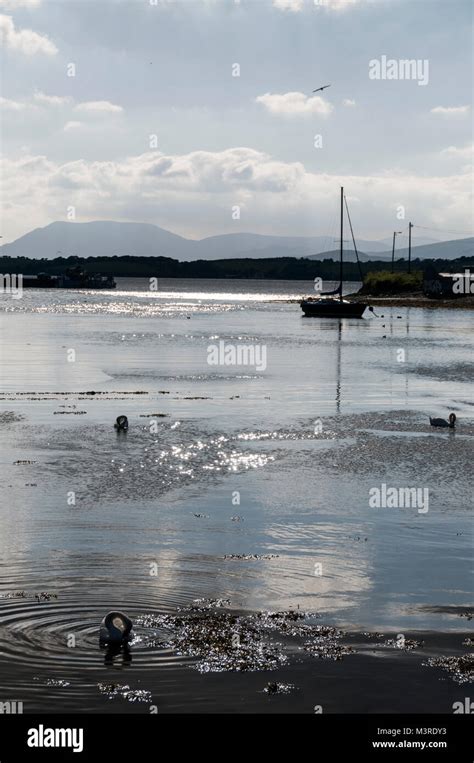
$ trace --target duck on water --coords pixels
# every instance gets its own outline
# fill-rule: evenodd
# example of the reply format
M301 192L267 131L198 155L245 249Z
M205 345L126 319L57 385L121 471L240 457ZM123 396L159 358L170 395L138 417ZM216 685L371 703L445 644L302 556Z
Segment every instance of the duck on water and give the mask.
M448 420L440 418L436 418L430 417L430 425L436 427L441 427L454 429L455 427L456 417L455 413L450 413Z
M103 619L100 626L99 635L99 640L101 644L125 644L130 640L130 636L133 626L132 620L126 615L119 611L110 611Z
M114 425L114 428L118 431L124 431L124 432L128 431L128 427L129 425L127 416L123 415L119 415L121 416L118 416Z

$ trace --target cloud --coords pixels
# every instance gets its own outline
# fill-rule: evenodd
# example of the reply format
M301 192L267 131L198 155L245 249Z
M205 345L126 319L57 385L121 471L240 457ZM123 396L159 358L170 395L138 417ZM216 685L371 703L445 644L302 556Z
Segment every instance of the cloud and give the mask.
M343 105L347 107L353 107L356 105L356 101L352 99L344 99L343 101Z
M15 237L55 219L64 219L65 206L72 205L81 210L81 220L114 219L153 222L187 236L196 237L241 230L280 235L314 235L327 232L328 221L333 219L337 211L339 186L344 185L347 190L356 237L383 237L391 227L398 206L403 203L412 218L426 226L467 229L470 220L471 200L471 176L468 171L452 175L435 176L417 175L393 171L377 175L344 175L308 171L301 162L286 162L247 147L237 147L219 151L195 151L185 154L167 154L155 151L114 161L81 160L54 163L43 156L28 156L13 160L4 159L1 172L5 195L11 204L5 211L5 237ZM241 222L232 221L231 210L236 204L241 207Z
M19 8L36 8L41 4L41 0L0 0L0 6L8 10L15 10Z
M269 112L276 115L291 116L298 116L316 114L327 117L333 111L333 107L330 103L320 96L316 96L310 97L300 92L289 92L285 94L273 94L269 93L259 96L255 99L257 103L261 103Z
M76 103L73 97L68 95L53 95L47 94L41 91L36 91L33 96L26 99L21 102L10 101L4 98L0 100L0 104L6 109L18 111L27 108L38 108L47 109L51 107L69 106L72 111L79 112L84 116L104 115L122 113L123 108L108 101L98 101L82 102Z
M441 153L442 155L446 155L464 158L469 158L473 156L474 152L474 144L470 144L463 147L450 146L442 150Z
M73 100L70 96L62 96L48 95L40 91L36 91L34 95L34 100L42 104L55 106L60 105L70 104Z
M330 11L343 11L360 3L364 0L273 0L273 7L279 10L294 12L299 12L312 6L318 8L324 8Z
M298 12L302 10L304 6L304 0L273 0L273 6L280 10L294 12Z
M83 123L79 121L68 121L64 126L63 131L68 131L76 129L83 127Z
M107 101L75 102L73 97L66 95L55 95L47 94L41 91L36 91L34 95L21 101L16 101L5 98L0 98L0 110L10 115L10 121L16 118L17 123L24 121L24 112L28 108L31 130L35 124L34 119L39 116L43 125L45 114L50 120L56 120L56 127L59 116L66 121L62 129L66 132L86 128L92 124L104 124L103 120L122 112L123 108ZM76 119L80 114L81 120Z
M123 108L108 101L91 101L79 103L75 106L75 111L92 114L101 114L122 113Z
M319 0L319 3L315 3L332 10L337 11L343 11L349 8L361 3L361 0Z
M0 97L0 107L5 110L15 112L22 111L27 108L27 104L2 97Z
M10 50L32 56L38 54L55 55L58 51L57 47L48 38L28 29L16 30L14 23L11 16L0 14L0 36L5 47Z
M431 109L431 113L449 117L452 116L460 116L468 113L470 109L470 105L465 105L461 106L453 107L448 107L438 106Z

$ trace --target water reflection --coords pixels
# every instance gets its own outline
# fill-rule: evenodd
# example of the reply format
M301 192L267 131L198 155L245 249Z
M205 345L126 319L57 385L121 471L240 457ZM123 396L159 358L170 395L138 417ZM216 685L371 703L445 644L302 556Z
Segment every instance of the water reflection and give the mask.
M130 664L132 661L132 652L128 644L108 644L110 645L100 647L105 651L104 660L104 665L109 666L113 666Z
M366 627L462 629L470 558L469 479L474 431L470 412L468 363L472 319L462 311L445 312L383 309L384 319L357 321L301 321L299 305L231 301L164 298L151 305L128 292L128 296L91 294L60 304L40 304L38 296L27 298L23 313L0 314L2 344L0 437L4 499L1 520L0 592L19 596L0 600L0 698L20 687L30 699L56 696L70 709L98 706L96 682L127 666L130 685L137 674L157 692L165 682L177 709L182 707L191 682L189 661L164 645L165 635L142 627L130 647L101 651L97 632L104 609L125 608L135 617L173 612L201 597L230 599L233 608L270 609L297 607L318 611L329 621ZM367 507L368 488L390 479L402 485L429 485L433 498L427 518ZM215 374L206 362L206 346L217 337L267 345L267 371L228 367ZM456 437L430 432L426 407L432 412L455 409L460 421ZM122 412L131 423L126 437L116 438L112 424ZM67 688L45 686L51 674L71 683ZM66 364L66 348L76 347L78 362ZM396 347L407 349L407 363L396 363ZM323 430L316 437L313 420L321 415ZM228 283L217 286L219 297L233 291ZM42 591L59 596L47 601L34 599ZM249 284L235 293L246 294L258 286ZM76 635L76 647L68 648L68 634ZM156 564L160 575L150 576L151 563ZM315 563L322 563L323 575L315 575ZM256 696L261 687L254 685L247 695ZM157 421L156 433L149 430L153 416ZM195 695L202 697L202 676ZM167 679L167 671L184 670Z

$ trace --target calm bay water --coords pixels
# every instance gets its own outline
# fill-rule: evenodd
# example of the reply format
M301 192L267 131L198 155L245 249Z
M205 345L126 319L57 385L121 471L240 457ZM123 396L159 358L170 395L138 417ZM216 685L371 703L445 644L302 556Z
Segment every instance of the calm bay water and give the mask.
M298 282L160 280L158 292L148 292L146 280L120 278L116 292L26 291L19 301L0 294L0 456L3 488L0 526L0 697L21 698L31 711L54 709L112 711L137 709L136 703L118 707L98 694L96 684L105 678L148 690L168 710L250 707L269 700L260 691L272 675L199 675L190 657L152 643L156 633L145 624L138 625L130 658L105 659L97 643L98 622L109 608L123 609L134 619L171 613L199 598L230 600L226 607L239 612L296 608L321 614L322 621L351 631L456 633L466 630L472 589L469 575L472 556L471 480L474 427L471 386L473 317L468 311L378 307L362 321L305 319L292 299L311 292L311 284ZM369 490L382 485L429 488L429 511L369 507ZM208 347L221 342L265 347L267 367L208 365ZM428 415L447 415L452 410L459 417L456 432L430 429ZM331 680L329 664L314 659L312 680ZM131 429L119 436L112 427L118 414L127 414ZM451 688L436 678L440 708ZM292 676L304 670L296 654ZM69 686L51 685L51 679L68 682Z

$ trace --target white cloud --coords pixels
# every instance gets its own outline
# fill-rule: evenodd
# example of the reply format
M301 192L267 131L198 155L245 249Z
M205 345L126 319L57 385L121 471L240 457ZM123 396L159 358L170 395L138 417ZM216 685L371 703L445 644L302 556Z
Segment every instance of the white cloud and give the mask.
M472 144L462 147L450 146L442 150L441 154L445 155L454 156L458 156L462 158L469 158L473 156L474 152L474 144Z
M279 115L290 116L297 116L315 114L322 116L328 116L333 110L333 105L320 96L314 96L310 97L300 92L289 92L284 94L275 94L267 93L256 98L256 102L261 103L270 113Z
M51 95L37 90L34 95L21 101L16 101L5 98L0 98L0 109L10 114L10 120L16 115L18 120L24 120L23 112L28 109L31 121L37 115L44 121L44 116L48 115L52 119L58 120L58 112L66 121L62 130L67 132L81 128L85 128L93 122L96 124L103 123L103 119L123 112L123 108L106 101L96 101L75 103L74 97L65 95ZM83 121L76 119L80 115Z
M299 12L312 6L318 8L324 8L330 11L343 11L360 3L364 0L273 0L273 5L276 9L284 11Z
M123 108L108 101L102 100L104 101L93 101L78 103L75 107L75 111L93 114L122 113Z
M180 155L167 155L160 152L151 152L117 161L87 161L53 162L42 156L29 156L13 160L4 159L1 172L5 195L10 201L4 213L6 236L13 238L56 219L64 219L65 201L81 210L81 219L124 219L154 222L184 235L199 237L238 229L280 235L309 235L327 231L327 219L333 219L337 208L339 187L344 184L351 200L351 212L357 237L382 237L390 230L397 207L402 202L413 218L423 225L464 229L469 226L471 205L471 176L468 171L448 176L421 176L393 171L377 175L342 175L307 171L302 163L280 161L265 153L244 146L216 152L198 151ZM241 221L237 226L231 219L231 209L236 204L241 207Z
M47 94L41 91L36 91L33 96L21 102L10 101L4 98L0 100L0 104L6 109L18 111L22 109L29 108L33 109L39 107L44 108L64 106L69 106L74 112L79 112L84 116L88 116L114 114L123 112L123 108L108 101L95 101L75 103L74 97L66 95L53 95Z
M68 131L76 129L83 127L83 123L79 121L68 121L64 126L63 131Z
M12 111L20 111L24 110L27 106L25 103L12 100L2 97L0 97L0 107L5 110Z
M10 50L25 54L30 56L38 54L55 55L58 51L55 45L46 37L28 29L16 30L14 23L11 16L0 14L0 36L5 47Z
M357 4L360 4L361 0L319 0L319 3L315 3L332 10L339 11L343 11Z
M34 95L34 100L42 104L55 106L64 105L72 102L73 99L69 96L62 96L48 95L40 91L36 91Z
M343 105L347 107L353 107L356 105L356 101L352 99L344 99L343 101Z
M286 11L287 10L293 12L298 12L302 10L304 6L304 0L273 0L273 6L278 9Z
M15 10L19 8L36 8L41 4L41 0L0 0L0 6L8 10Z
M431 113L449 117L452 116L460 116L468 113L470 109L470 105L465 105L461 106L453 107L448 107L438 106L431 109Z

